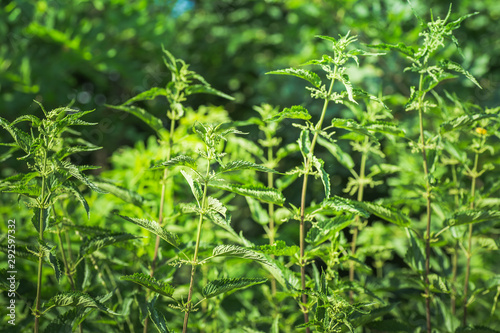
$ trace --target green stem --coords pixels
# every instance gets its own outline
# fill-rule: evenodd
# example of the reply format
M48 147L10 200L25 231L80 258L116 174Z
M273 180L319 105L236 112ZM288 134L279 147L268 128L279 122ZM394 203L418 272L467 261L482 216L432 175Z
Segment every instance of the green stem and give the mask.
M427 332L431 333L432 328L431 321L431 312L430 308L431 302L431 297L429 285L430 263L430 241L431 219L431 186L429 182L429 171L428 167L425 143L423 120L424 107L423 103L425 96L425 92L422 93L423 79L423 74L420 74L419 91L423 94L419 98L418 108L419 114L419 123L422 154L424 169L424 174L426 182L426 191L425 196L427 204L426 203L427 218L426 225L425 246L426 257L425 262L424 282L425 282L426 312L426 324Z
M306 263L304 259L305 255L305 245L304 241L305 235L305 230L304 226L305 218L305 208L308 177L312 163L312 158L315 145L325 117L327 108L329 103L329 98L325 99L320 118L315 128L316 130L311 143L309 155L306 160L305 170L301 195L300 218L300 224L299 241L300 251L299 264L301 268L301 288L305 290L305 269ZM308 321L308 309L306 308L307 298L307 294L302 294L301 298L303 303L304 321L307 325ZM330 96L334 86L335 79L332 79L327 96ZM337 70L337 66L335 66L333 77L335 77ZM306 327L306 332L310 333L310 328Z
M35 315L35 319L34 332L37 333L39 332L40 305L41 292L42 282L43 260L42 249L40 244L39 251L38 276L37 277L37 291L36 298ZM42 175L41 200L39 204L40 213L39 226L39 237L40 241L43 241L43 223L44 211L46 203L45 202L46 173L47 153L44 149L43 164Z
M191 269L190 283L187 302L186 304L187 308L184 319L183 325L183 329L182 333L186 333L187 331L189 316L192 307L191 302L193 291L194 281L194 277L196 269L197 263L198 265L197 259L199 248L202 227L204 215L204 211L206 210L207 200L207 193L208 183L204 183L204 189L202 199L202 205L198 223L195 250L192 262ZM207 179L209 175L210 161L207 161Z
M467 256L465 277L464 288L464 298L463 309L464 313L463 318L463 327L467 326L467 310L468 292L468 288L470 276L470 263L472 255L472 242L473 226L472 222L469 226L468 241ZM479 153L476 151L473 169L471 175L472 175L471 190L471 198L470 209L474 209L475 195L478 162L479 160Z
M165 203L165 197L167 185L168 173L168 168L165 168L163 173L161 193L159 212L158 222L161 226L163 222L164 207ZM175 120L171 118L171 123L169 135L168 134L167 151L166 160L170 160L173 142L173 132L175 128ZM155 242L154 254L152 260L151 267L150 276L153 277L156 267L160 243L160 236L157 235ZM147 333L148 327L148 317L146 317L144 323L143 333Z
M358 179L359 183L357 198L358 202L363 200L365 180L365 172L367 156L367 152L363 150L362 154L361 159L360 171ZM351 256L355 256L357 239L359 229L358 224L359 226L360 219L359 215L356 215L355 220L355 224L353 230L353 236L351 244ZM349 270L349 281L354 281L354 262L355 261L351 260ZM354 298L354 294L352 290L349 292L350 302L353 303ZM365 145L368 144L369 139L365 136Z
M270 203L268 206L269 226L269 243L272 247L275 241L275 232L274 209L274 204ZM274 188L274 176L272 172L267 173L268 183L268 188ZM276 279L275 281L274 276L271 280L271 293L273 297L276 296L277 288ZM273 161L273 151L272 147L268 147L268 162ZM272 254L272 259L276 258Z

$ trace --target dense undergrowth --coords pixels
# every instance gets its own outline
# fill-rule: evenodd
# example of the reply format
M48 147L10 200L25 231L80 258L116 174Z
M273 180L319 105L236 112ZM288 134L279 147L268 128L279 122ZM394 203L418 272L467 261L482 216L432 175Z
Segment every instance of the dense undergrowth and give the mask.
M81 128L96 125L84 120L91 111L80 111L69 106L30 115L0 120L3 147L0 160L17 159L24 165L0 182L3 219L15 221L15 227L2 223L1 249L5 254L0 271L3 305L15 300L15 326L9 323L11 310L2 305L2 326L10 332L155 332L495 332L500 330L500 312L496 309L500 292L500 272L498 267L500 183L497 152L500 147L498 107L484 109L445 89L447 81L464 79L479 87L478 81L456 60L461 51L455 32L469 15L456 18L450 10L443 19L431 14L427 22L414 12L420 30L419 44L362 44L351 34L318 37L332 49L299 67L273 70L263 80L304 80L303 103L279 107L266 104L255 106L254 117L232 122L224 108L211 105L193 109L185 104L194 94L213 95L225 100L233 97L215 89L186 63L163 49L164 62L172 79L109 108L132 115L150 128L150 138L113 152L110 168L95 176L86 171L96 167L76 163L78 154L101 149L80 136ZM391 57L397 53L401 58L399 72L413 82L409 95L374 95L350 81L350 73L363 68L365 59ZM147 110L151 102L161 98L167 105L162 115ZM8 279L14 269L17 273L14 293Z

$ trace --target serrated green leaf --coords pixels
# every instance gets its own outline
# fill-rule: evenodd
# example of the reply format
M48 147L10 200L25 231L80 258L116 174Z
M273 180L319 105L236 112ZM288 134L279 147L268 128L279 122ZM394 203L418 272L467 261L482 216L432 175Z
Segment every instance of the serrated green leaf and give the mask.
M125 106L133 103L138 101L151 100L157 97L158 96L167 96L168 94L167 90L163 88L157 87L152 87L152 88L139 94L123 103L122 102L122 106ZM110 106L113 107L115 106Z
M171 332L168 327L166 321L166 319L162 312L158 311L155 305L157 299L156 295L147 305L149 316L157 329L160 333L169 333Z
M276 204L282 206L285 200L285 199L281 193L275 189L265 187L261 186L252 186L242 185L231 183L224 183L222 182L210 181L209 186L219 189L224 190L235 193L240 195L247 196L266 202Z
M383 43L379 44L372 44L366 45L369 47L384 50L395 50L400 52L408 56L413 57L415 53L415 51L412 47L408 46L403 43L393 44L388 44Z
M120 186L114 184L108 181L100 179L93 179L92 182L98 187L104 191L115 196L124 201L140 207L144 204L144 198L138 193Z
M149 113L145 110L141 108L133 106L129 106L119 105L120 106L105 105L108 107L123 111L132 114L140 119L149 126L156 132L159 133L163 131L164 127L162 121L158 118Z
M18 123L23 121L27 121L31 122L33 127L38 127L41 125L42 121L37 117L33 115L22 115L14 120L11 124L12 125L14 125Z
M326 148L337 160L337 161L345 167L349 169L353 168L354 167L354 163L350 155L344 152L338 145L331 141L323 138L318 136L317 143Z
M267 121L280 121L285 118L288 119L296 119L309 120L311 117L308 110L303 107L304 106L299 105L295 105L290 108L286 108L282 111L272 117L264 120Z
M33 253L34 251L24 249L19 246L16 246L16 259L24 259L37 263L39 262L39 256ZM6 253L4 254L9 254L9 249L7 245L0 245L0 251Z
M277 70L265 73L268 74L289 75L290 75L298 77L308 81L309 82L317 88L320 88L322 83L320 77L315 73L311 71L306 69L288 68L289 69Z
M233 97L222 92L209 86L201 84L196 84L190 86L186 88L185 92L187 97L188 96L194 94L201 93L215 95L230 100L234 100L234 97Z
M324 200L321 204L322 208L326 210L332 210L336 212L347 212L365 217L365 218L369 217L369 213L360 203L360 202L337 196L332 196L332 197Z
M228 172L243 170L254 170L263 172L274 173L278 173L278 172L274 170L258 164L252 162L239 160L233 160L235 161L231 161L223 166L221 166L217 172L217 174L220 174Z
M170 298L171 298L175 290L169 283L161 282L150 276L143 273L135 273L132 275L120 276L121 280L129 281L140 285L154 292Z
M257 247L256 250L268 255L283 256L293 256L299 253L300 249L299 247L295 245L291 246L287 246L285 242L281 240L277 240L273 245L262 245Z
M378 141L376 138L367 128L351 119L334 118L333 120L332 118L332 125L333 127L345 129L353 132L367 136L371 138L376 142Z
M198 181L193 179L190 175L182 170L181 169L181 173L184 177L188 183L193 194L197 202L199 207L201 208L201 202L200 202L203 196L203 191L202 186Z
M210 282L204 287L202 291L202 295L206 298L211 298L223 293L225 293L234 290L246 288L254 285L263 283L268 280L265 278L227 278L223 279L218 279Z
M152 169L157 169L165 167L184 166L186 166L194 170L196 170L196 160L188 156L184 155L179 155L169 160L155 165L149 168Z
M324 161L320 159L313 156L312 161L313 165L317 171L322 181L325 193L325 198L329 198L330 194L330 179L329 175L324 169Z
M96 192L101 193L108 193L103 190L99 188L89 180L86 176L82 174L79 168L75 165L68 161L57 161L60 168L61 168L67 172L72 176L80 181L86 185L91 189Z
M11 125L8 121L1 117L0 118L0 126L7 130L20 148L27 153L28 153L32 144L32 140L31 136L19 129Z
M464 115L443 123L441 125L441 130L440 128L441 133L445 133L451 131L463 128L464 127L469 127L479 120L488 118L499 117L495 114L475 114L473 115Z
M387 221L403 227L409 227L411 224L411 219L406 215L405 215L400 211L396 209L379 205L373 203L365 202L359 202L359 206L374 215Z
M31 221L38 233L40 233L40 223L41 221L42 228L42 232L44 232L48 226L49 225L49 221L50 213L51 208L50 207L46 209L38 208L34 208L33 210L34 214Z
M101 249L102 248L115 243L120 242L126 241L134 239L141 238L141 236L136 236L131 234L125 233L116 233L109 235L98 235L84 241L80 248L80 256L82 257L92 253Z
M495 222L500 221L500 211L494 210L464 210L453 213L451 217L445 220L445 223L451 226L455 226L467 224L486 222Z
M159 225L156 221L152 221L144 219L141 219L124 216L117 214L119 216L124 219L137 225L149 231L158 236L174 247L178 249L179 243L178 236L172 233L167 231Z
M374 122L366 125L365 126L366 129L372 132L382 133L387 134L394 135L400 137L404 137L406 132L402 129L398 128L396 124L394 124L386 122Z
M333 218L317 218L317 222L313 228L309 229L306 238L306 242L313 244L320 244L331 238L331 235L333 235L345 228L349 226L354 220L353 215L349 214L350 215L340 215Z
M303 129L300 134L300 136L298 140L297 141L300 150L305 157L307 157L310 152L311 144L312 144L310 138L310 131L306 129Z
M87 214L87 219L91 218L90 217L90 208L85 198L79 189L74 182L68 181L67 180L62 186L74 195L84 208Z
M267 212L262 206L259 201L256 200L250 197L245 197L249 207L251 215L253 220L261 225L265 225L269 224L269 216Z
M413 236L414 231L407 229L407 234L410 241L407 251L405 255L405 259L408 265L416 272L421 274L424 272L425 262L425 257L424 244L420 239Z
M39 241L40 248L43 254L45 262L47 263L53 268L56 279L59 282L62 274L59 262L56 256L56 248L55 246L51 246L39 239L38 243Z
M52 297L43 307L51 307L53 306L58 307L62 307L69 306L76 307L95 308L108 313L118 315L109 309L103 304L98 300L90 296L89 294L77 291L67 291L69 292L64 292Z
M461 74L462 74L468 79L472 82L478 87L482 89L482 88L475 78L459 64L449 60L442 60L440 63L440 67L441 67L448 70L452 70Z

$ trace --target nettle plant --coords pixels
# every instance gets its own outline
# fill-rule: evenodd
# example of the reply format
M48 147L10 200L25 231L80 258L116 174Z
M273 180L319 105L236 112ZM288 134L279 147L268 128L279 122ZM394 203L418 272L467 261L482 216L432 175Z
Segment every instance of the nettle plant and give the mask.
M82 184L96 192L104 192L82 172L96 167L90 166L78 166L72 163L70 157L75 154L101 149L81 138L73 126L85 126L94 125L79 119L91 111L78 111L65 106L47 112L39 103L45 117L41 119L33 115L22 116L11 122L0 117L0 124L14 139L14 143L2 144L12 147L7 154L13 157L16 151L22 151L26 154L18 159L26 162L27 172L20 172L3 180L0 185L1 191L18 195L21 202L32 211L33 216L31 221L36 232L35 239L20 224L16 230L17 245L16 250L16 257L37 262L36 287L36 297L28 298L22 295L27 305L32 305L32 313L34 317L34 331L38 332L42 326L41 318L47 316L52 320L48 325L44 324L45 330L68 329L78 326L82 329L82 321L95 309L111 314L116 314L103 304L111 297L112 292L99 296L93 297L85 291L89 288L89 270L85 263L95 251L117 242L138 238L134 235L90 228L74 222L80 218L69 213L75 210L71 202L79 202L84 208L88 219L90 212L90 208L83 194ZM44 287L44 279L53 278L62 285L62 275L67 277L69 285L64 292ZM58 317L50 312L52 308L70 306L75 307ZM79 234L78 239L80 244L78 255L74 258L74 233ZM53 268L53 275L44 274L44 264ZM29 123L27 132L21 125L25 122ZM82 237L89 232L94 237ZM48 296L47 291L58 293ZM63 265L61 269L61 258Z
M378 153L380 133L402 136L403 132L393 124L381 120L390 116L381 100L360 89L355 89L349 79L346 64L349 60L358 61L358 56L379 55L356 49L349 50L349 45L356 41L356 37L348 34L337 39L326 36L318 36L331 42L333 47L333 56L323 55L322 59L309 61L306 65L320 66L329 82L328 90L319 75L310 70L301 68L292 68L270 72L269 74L292 75L306 80L314 86L306 88L311 91L311 98L323 100L323 105L319 119L313 124L310 112L302 106L298 105L286 108L268 121L278 121L285 118L304 120L304 124L292 124L301 130L297 143L303 158L303 165L287 172L302 177L301 201L297 208L291 203L291 212L292 218L299 221L299 254L295 263L300 267L301 295L300 303L304 316L304 326L308 332L312 326L321 331L340 331L346 328L352 331L363 322L359 321L360 314L369 314L368 306L375 303L356 303L352 304L344 299L342 294L348 290L364 290L359 286L354 288L354 263L350 264L351 283L347 286L338 275L344 261L355 261L355 237L351 247L352 254L345 253L346 239L340 231L352 224L355 236L362 217L367 218L373 214L399 225L405 226L409 224L407 218L398 212L373 203L362 202L364 187L377 185L373 178L377 171L366 175L366 159L370 152ZM348 193L358 193L358 201L331 195L330 175L326 172L324 166L325 162L315 154L316 143L323 146L343 165L351 171L353 177L349 182ZM351 140L354 149L362 153L360 171L355 172L353 159L336 144L336 135L338 131L348 131L342 138ZM352 108L357 119L332 118L329 126L324 126L330 102L337 104L348 104ZM310 176L321 179L324 189L324 196L318 205L313 199L308 207L307 196ZM306 273L306 267L317 258L325 263L324 272L320 274L318 266L313 264L313 278L309 279ZM352 106L358 104L355 99L363 99L380 104L380 108L370 105L368 113ZM344 89L339 92L334 89L337 82ZM384 311L379 310L372 318L382 315ZM311 223L311 227L306 233L306 222ZM314 310L314 316L311 320L308 314Z

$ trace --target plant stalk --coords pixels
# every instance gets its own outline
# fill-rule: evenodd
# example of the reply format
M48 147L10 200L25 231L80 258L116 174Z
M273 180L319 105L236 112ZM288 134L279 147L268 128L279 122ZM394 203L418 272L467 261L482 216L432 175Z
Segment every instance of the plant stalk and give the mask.
M159 211L158 224L162 225L164 212L165 198L167 185L168 173L169 175L168 168L165 168L162 179L162 183L160 203ZM150 276L153 277L156 267L160 243L160 236L157 235L155 242L154 254L152 260L151 267ZM167 154L166 159L170 161L173 142L173 132L175 128L175 120L171 118L171 122L170 131L168 137L167 150ZM147 333L148 327L148 317L146 316L144 323L143 333Z
M37 333L39 332L40 305L41 292L42 282L43 260L42 249L40 244L39 249L39 261L38 265L37 288L36 300L35 311L35 319L34 332ZM39 204L40 213L39 226L39 238L41 242L43 239L43 224L45 201L46 173L47 153L44 149L43 169L42 178L41 197L40 195L41 201Z
M367 152L363 150L361 158L360 172L358 180L359 180L359 186L357 196L358 202L363 200L365 180L365 173L367 156ZM353 229L353 235L351 245L351 255L354 256L356 252L356 247L358 232L359 230L358 225L360 221L359 215L356 215L355 220L355 225ZM354 281L354 261L351 260L349 270L349 281L352 282ZM349 293L350 302L353 303L354 299L354 294L352 290ZM365 145L369 139L365 136Z
M470 276L470 265L472 254L472 243L473 225L472 222L469 226L468 241L467 256L465 277L464 286L464 296L463 313L464 311L463 318L463 326L466 327L467 325L467 310L468 292L468 288ZM479 156L479 152L476 152L475 157L473 169L471 175L472 175L471 188L471 198L470 209L474 209L475 197L476 182L477 176L477 171Z
M316 142L319 134L318 134L321 129L329 102L329 100L325 99L321 115L319 120L315 128L316 130L313 137L310 148L310 156L307 157L306 161L305 170L301 195L300 218L300 227L299 238L300 253L299 264L301 268L301 288L305 290L305 269L306 263L304 259L305 251L305 245L304 241L305 235L305 230L304 226L305 218L305 207L308 177L312 163L312 158ZM301 298L303 303L304 321L307 325L308 321L308 309L306 308L307 298L307 294L302 294ZM331 94L335 80L336 79L332 79L328 92L328 96ZM337 66L335 66L333 78L337 72ZM306 332L310 333L310 328L306 327Z
M182 333L186 333L187 331L189 316L191 309L192 303L191 305L192 293L193 295L194 277L195 273L197 264L197 258L198 254L202 228L204 213L207 203L206 204L207 198L207 192L208 184L205 182L203 195L202 200L202 206L200 215L198 223L197 234L196 239L195 250L192 262L191 269L190 283L187 302L186 304L187 308L184 318L183 327ZM208 163L207 168L207 178L209 174L210 163Z
M426 225L425 246L426 257L425 262L425 269L424 276L426 304L426 324L427 332L431 333L432 329L431 320L431 297L429 285L430 263L430 242L431 220L431 186L429 182L429 171L428 167L425 143L423 120L423 103L425 96L424 92L419 98L419 103L418 107L419 115L419 121L420 135L422 150L422 154L424 170L424 174L426 181L426 212L427 218ZM422 92L423 80L423 74L421 74L419 84L419 92Z

